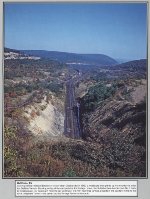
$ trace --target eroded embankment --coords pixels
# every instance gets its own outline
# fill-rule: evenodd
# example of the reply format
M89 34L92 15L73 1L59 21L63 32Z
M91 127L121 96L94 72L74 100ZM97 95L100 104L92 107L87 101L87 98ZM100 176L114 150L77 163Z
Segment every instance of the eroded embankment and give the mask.
M51 95L51 98L48 102L47 100L47 96L45 95L43 100L39 103L35 103L31 105L26 107L24 115L28 121L28 125L27 126L28 130L32 132L37 138L44 138L48 139L57 138L63 135L64 127L64 106L62 101L53 95Z

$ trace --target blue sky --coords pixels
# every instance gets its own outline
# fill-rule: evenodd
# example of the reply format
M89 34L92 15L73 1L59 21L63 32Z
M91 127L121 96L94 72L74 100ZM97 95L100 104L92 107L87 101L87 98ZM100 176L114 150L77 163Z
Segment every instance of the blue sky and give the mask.
M147 10L146 3L73 3L5 3L4 9L5 45L7 47L17 49L39 49L57 51L83 53L96 53L105 54L115 58L126 59L130 60L137 59L146 58L147 42Z

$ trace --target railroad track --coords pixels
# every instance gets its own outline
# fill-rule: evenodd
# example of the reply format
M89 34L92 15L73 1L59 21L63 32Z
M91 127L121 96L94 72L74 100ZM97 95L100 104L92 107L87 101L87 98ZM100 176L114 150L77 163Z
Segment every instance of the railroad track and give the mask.
M66 94L65 111L65 118L64 133L66 136L74 139L79 139L80 137L79 121L77 121L77 117L74 112L73 109L73 108L76 104L75 96L74 91L74 86L73 79L69 79L66 84Z

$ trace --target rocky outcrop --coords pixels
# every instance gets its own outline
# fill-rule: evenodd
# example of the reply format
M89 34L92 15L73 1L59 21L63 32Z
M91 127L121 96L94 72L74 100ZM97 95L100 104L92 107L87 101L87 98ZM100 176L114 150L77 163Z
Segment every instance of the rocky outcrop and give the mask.
M46 96L45 97L41 102L42 103L33 103L35 104L28 106L30 107L26 107L24 116L25 116L29 123L27 128L35 135L37 139L41 138L50 139L57 138L61 136L63 134L64 130L64 114L62 110L63 108L63 102L57 98L53 96L52 95L52 99L48 102L47 103Z

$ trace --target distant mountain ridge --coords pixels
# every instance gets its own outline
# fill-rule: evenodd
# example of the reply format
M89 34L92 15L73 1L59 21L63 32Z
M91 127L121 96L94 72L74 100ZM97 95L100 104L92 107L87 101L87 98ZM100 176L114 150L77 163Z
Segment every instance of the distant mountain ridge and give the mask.
M38 56L42 58L46 58L54 60L57 60L66 63L80 63L87 64L104 65L113 65L117 64L117 61L114 59L106 55L102 54L79 54L75 53L59 52L55 51L37 50L20 50L20 52L30 55L34 56Z
M131 61L116 65L117 66L110 67L115 70L121 69L119 70L123 70L138 71L143 71L145 72L147 68L147 59L142 59L138 60L135 60Z
M13 49L7 48L5 46L4 51L6 53L12 52L17 53L21 53L21 51Z
M25 59L28 60L26 59L35 60L39 60L40 58L41 57L30 56L26 55L22 52L21 51L7 48L5 48L4 51L4 59L7 60L17 59L21 60Z

